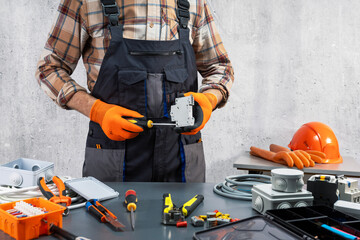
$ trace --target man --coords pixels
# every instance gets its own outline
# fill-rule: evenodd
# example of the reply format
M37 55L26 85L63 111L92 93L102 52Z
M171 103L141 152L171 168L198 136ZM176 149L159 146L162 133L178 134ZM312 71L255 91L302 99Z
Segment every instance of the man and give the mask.
M36 76L40 85L51 98L60 106L66 109L74 109L88 116L90 120L83 171L83 176L93 176L103 181L158 181L205 182L205 163L200 131L209 119L212 111L226 103L233 80L233 70L205 0L137 0L62 0L58 10L58 16L53 26L38 65ZM175 98L192 95L198 107L194 127L178 129L157 126L150 129L144 129L130 122L125 118L140 118L151 119L157 122L169 122L170 106L174 104ZM87 72L87 81L90 94L70 77L81 55ZM203 77L202 86L198 89L197 70Z

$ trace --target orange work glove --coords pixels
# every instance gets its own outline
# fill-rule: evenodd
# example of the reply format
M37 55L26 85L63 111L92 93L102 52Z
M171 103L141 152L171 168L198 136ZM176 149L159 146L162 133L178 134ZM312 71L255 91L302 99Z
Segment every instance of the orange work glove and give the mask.
M313 150L305 150L311 157L311 159L317 163L326 163L327 158L325 153L319 151Z
M99 123L103 131L109 139L116 141L122 141L136 137L143 129L136 125L123 118L124 116L128 117L139 118L145 117L144 116L135 111L130 110L116 105L110 104L105 103L98 99L93 105L90 112L90 120Z
M250 149L250 154L256 156L263 158L267 160L271 161L292 167L295 165L298 169L303 169L304 165L306 167L313 166L315 165L313 161L311 160L309 155L306 152L302 151L284 151L274 152L257 148L252 146Z
M310 157L313 162L320 163L324 163L327 158L326 159L326 154L322 152L313 150L295 150L298 151L302 151L307 153ZM280 145L271 144L270 147L270 151L274 152L283 151L291 151L291 150L285 147L279 146Z
M193 109L193 113L195 120L195 122L193 126L187 127L175 128L175 132L176 131L185 135L194 135L200 131L203 128L210 118L212 112L215 107L216 107L217 103L217 98L214 94L210 93L199 93L189 92L184 94L185 97L192 95L194 97L195 105Z

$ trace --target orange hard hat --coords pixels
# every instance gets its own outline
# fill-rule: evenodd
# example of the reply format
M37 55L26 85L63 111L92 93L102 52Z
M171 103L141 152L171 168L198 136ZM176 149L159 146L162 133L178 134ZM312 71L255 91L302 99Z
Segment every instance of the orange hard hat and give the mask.
M336 137L334 133L330 127L320 122L311 122L305 124L300 127L294 135L289 145L288 146L293 150L313 150L320 151L326 154L327 158L324 163L342 163L343 161L339 151L339 145Z

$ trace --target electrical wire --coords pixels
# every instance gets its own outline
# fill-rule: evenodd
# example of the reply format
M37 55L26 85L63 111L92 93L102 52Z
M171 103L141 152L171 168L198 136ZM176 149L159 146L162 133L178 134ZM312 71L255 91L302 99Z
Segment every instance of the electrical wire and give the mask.
M226 177L224 182L214 185L213 191L217 194L226 197L241 200L252 200L251 188L255 185L261 183L271 183L271 177L266 175L256 174L247 174L243 175L238 175L230 176Z
M44 197L40 190L38 186L34 186L23 188L19 188L11 186L0 186L0 203L5 203L15 201L24 200L30 198L40 197L44 198ZM57 188L55 184L51 183L53 184L47 184L48 188L56 195L60 194L59 193ZM62 181L65 181L73 178L67 176L62 176L64 177L60 177Z
M2 203L6 203L16 201L24 200L30 198L40 197L45 198L41 192L38 186L33 186L24 188L20 188L9 186L0 186L0 204ZM70 192L70 196L73 203L80 201L84 201L84 198L80 196L75 196L75 194ZM50 183L52 184L47 184L48 188L56 195L60 194L59 193L58 189L54 183ZM81 202L83 203L72 204L71 206L68 206L68 209L73 209L80 208L85 206L86 202ZM73 179L71 177L67 176L60 177L60 179L64 182L67 180Z

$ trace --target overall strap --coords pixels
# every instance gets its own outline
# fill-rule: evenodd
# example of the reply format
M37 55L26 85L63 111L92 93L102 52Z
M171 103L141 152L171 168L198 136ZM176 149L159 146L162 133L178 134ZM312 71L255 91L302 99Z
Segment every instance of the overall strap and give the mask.
M177 3L177 12L176 10L178 21L179 19L179 25L180 29L187 29L188 27L188 22L190 18L189 7L190 9L190 4L188 0L178 0Z
M116 0L101 0L104 16L107 17L111 26L118 26L118 20L120 13L119 8L116 2Z

